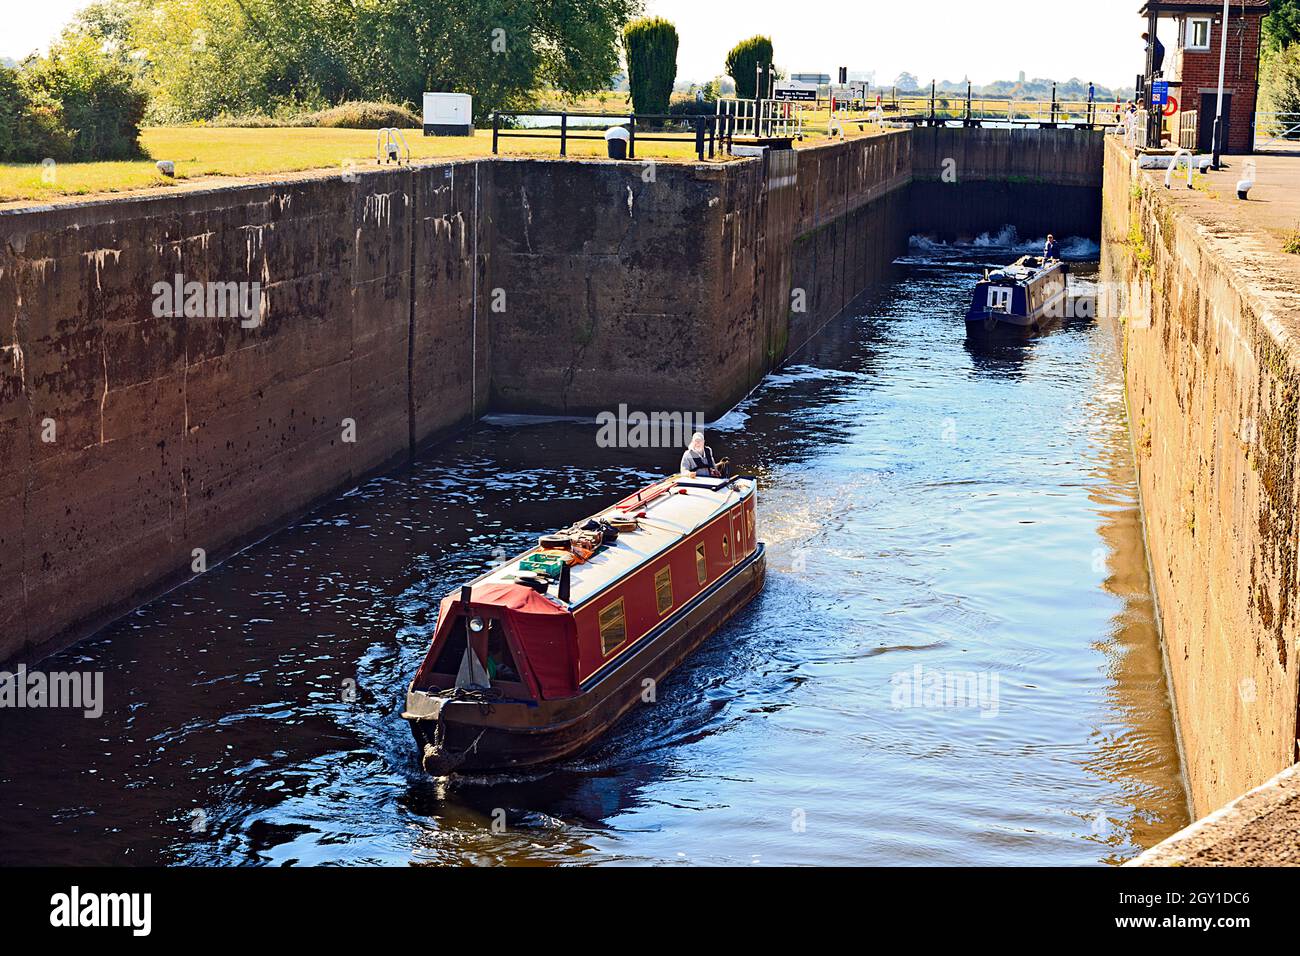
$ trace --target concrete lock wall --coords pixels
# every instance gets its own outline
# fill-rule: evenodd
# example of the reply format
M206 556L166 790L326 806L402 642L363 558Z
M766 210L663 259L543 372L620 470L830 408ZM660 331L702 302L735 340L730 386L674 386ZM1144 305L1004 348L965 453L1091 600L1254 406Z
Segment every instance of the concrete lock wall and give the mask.
M70 205L0 215L0 659L73 640L192 574L197 559L210 564L409 453L411 447L467 422L486 403L487 387L473 397L473 163L435 169L358 173L353 183L338 176ZM178 273L186 281L245 282L250 299L256 282L260 319L155 316L155 283L173 284ZM487 356L482 351L478 375L486 378Z
M903 192L911 177L909 133L899 132L723 165L510 160L494 164L492 289L501 307L492 309L492 406L500 410L596 413L624 401L633 409L688 411L714 417L733 405L787 354L867 287L906 246Z
M1297 481L1297 400L1300 395L1300 354L1293 305L1265 291L1269 255L1210 220L1201 221L1131 167L1131 156L1117 143L1109 143L1105 155L1102 292L1118 298L1128 404L1151 564L1194 811L1203 815L1282 770L1297 758L1297 521L1300 487Z
M946 241L968 239L1004 225L1013 225L1023 238L1037 238L1053 232L1059 238L1071 236L1097 236L1101 218L1102 152L1104 137L1102 130L963 128L918 128L913 135L914 182L911 188L910 207L912 230Z
M491 409L506 411L691 411L712 417L726 410L878 278L904 249L915 210L909 200L918 141L929 164L980 131L901 131L718 165L523 159L474 160L204 188L0 212L0 660L63 647L195 573L197 548L209 565ZM247 329L237 317L154 315L155 283L181 281L257 284L261 321ZM1014 189L1020 160L1000 152L1006 137L985 137L965 161ZM964 183L943 195L949 215L965 215L984 232L1009 222ZM1034 160L1047 179L1050 153L1077 157L1067 136Z

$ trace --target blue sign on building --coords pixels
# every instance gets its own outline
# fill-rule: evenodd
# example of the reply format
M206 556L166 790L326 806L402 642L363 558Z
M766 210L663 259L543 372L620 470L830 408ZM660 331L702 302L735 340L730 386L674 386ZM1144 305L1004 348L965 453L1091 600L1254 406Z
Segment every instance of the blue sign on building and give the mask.
M1151 85L1151 101L1153 106L1165 106L1168 102L1169 86L1168 81L1160 80L1154 80Z

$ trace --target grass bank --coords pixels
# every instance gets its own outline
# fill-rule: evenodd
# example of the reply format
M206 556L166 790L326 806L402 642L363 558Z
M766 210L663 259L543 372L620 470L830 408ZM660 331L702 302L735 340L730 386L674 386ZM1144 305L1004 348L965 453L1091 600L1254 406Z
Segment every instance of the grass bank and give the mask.
M328 128L158 127L144 130L140 140L150 159L124 162L60 163L49 167L38 164L0 164L0 202L28 202L163 187L210 177L246 177L311 170L363 168L375 165L376 131ZM413 161L491 155L492 130L478 130L473 137L425 137L419 129L404 131ZM678 142L638 142L637 158L695 162L694 134L682 133ZM502 138L502 155L558 156L558 140L539 136ZM605 145L602 139L570 140L567 155L576 158L605 156ZM175 163L175 179L163 177L153 161L166 159ZM855 123L846 130L850 136L873 132L873 127L858 131ZM588 129L576 131L587 135L601 131ZM812 136L805 145L825 140Z

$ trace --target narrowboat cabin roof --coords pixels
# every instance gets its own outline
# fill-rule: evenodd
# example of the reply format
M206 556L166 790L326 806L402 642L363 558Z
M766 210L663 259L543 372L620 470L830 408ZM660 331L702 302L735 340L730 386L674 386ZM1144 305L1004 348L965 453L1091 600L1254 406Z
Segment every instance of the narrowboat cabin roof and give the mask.
M641 566L668 551L709 521L746 498L754 489L754 479L745 477L726 479L680 477L673 475L592 516L597 520L618 516L637 517L638 530L621 533L614 544L602 547L588 559L571 565L569 602L560 601L553 586L546 597L572 609L600 593ZM475 580L472 586L513 583L521 570L521 560L541 549L532 549Z
M1039 273L1055 267L1044 263L1040 258L1033 256L1024 256L1011 265L1001 267L988 273L987 281L993 284L1009 285L1022 283L1026 282Z

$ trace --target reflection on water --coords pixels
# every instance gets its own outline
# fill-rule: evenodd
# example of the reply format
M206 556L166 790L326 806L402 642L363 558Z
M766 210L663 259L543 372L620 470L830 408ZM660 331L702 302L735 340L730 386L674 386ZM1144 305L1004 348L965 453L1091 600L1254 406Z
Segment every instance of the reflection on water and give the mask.
M500 420L360 489L47 664L48 669L103 669L107 704L99 721L63 712L5 711L0 732L0 862L123 863L728 862L732 863L1077 864L1124 861L1187 822L1147 580L1116 355L1105 331L1084 323L997 353L964 346L964 305L979 268L966 251L943 250L901 264L896 282L833 324L710 433L710 444L761 477L760 515L770 561L766 591L661 686L658 702L633 714L582 757L533 776L426 780L399 715L403 687L427 644L439 596L497 559L674 465L679 451L599 449L594 422Z

